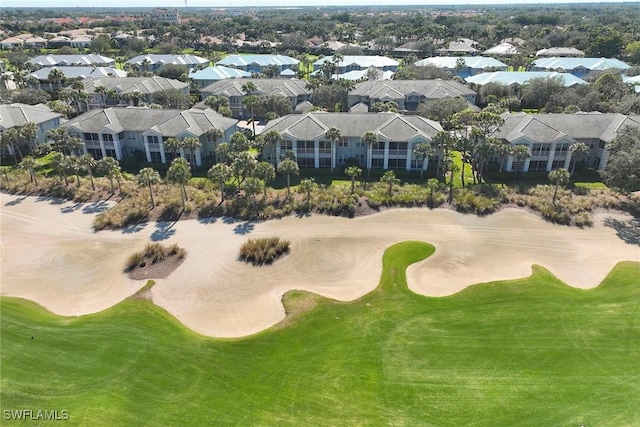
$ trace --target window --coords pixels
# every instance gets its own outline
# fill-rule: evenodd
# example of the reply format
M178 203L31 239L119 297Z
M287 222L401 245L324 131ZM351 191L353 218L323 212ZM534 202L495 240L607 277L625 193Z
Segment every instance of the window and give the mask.
M94 159L98 160L102 159L102 151L99 149L92 148L88 148L87 150L89 154L91 154Z
M338 165L344 165L346 162L346 155L342 154L339 154L337 160Z
M374 169L383 169L384 165L384 159L380 158L372 158L371 161L371 168Z
M319 167L322 168L331 168L331 158L326 158L320 158L319 161Z
M116 158L116 152L115 150L107 149L105 150L107 158L108 157L111 157Z
M546 169L547 161L545 160L535 160L537 161L531 160L529 166L529 171L545 171Z
M388 160L388 169L402 169L402 170L406 169L406 159L404 158L399 158L393 159L395 158L391 158L389 159Z
M541 144L537 143L532 145L531 156L533 157L548 156L550 151L551 144Z
M384 146L385 146L384 142L375 142L373 143L372 144L372 154L384 154Z
M298 164L300 168L314 168L315 166L315 162L313 157L305 157L301 158L298 158Z
M525 162L523 161L514 161L512 164L511 171L523 171Z
M158 137L153 135L149 135L148 137L147 135L147 141L150 147L152 146L159 147L159 141Z
M412 159L411 162L411 169L422 169L423 165L423 160L421 159Z
M151 162L159 163L162 161L160 152L152 151L150 153Z
M98 142L99 140L98 134L96 133L83 133L85 141L89 142L90 141L94 141Z
M348 147L348 138L347 138L344 137L339 139L338 144L339 147Z
M389 155L406 155L407 151L407 142L400 142L392 141L390 142L389 143Z
M123 132L119 132L117 136L118 136L118 140L122 141L123 140L125 139L125 133Z
M365 143L364 142L360 140L361 141L357 141L355 145L357 147L365 147Z
M359 166L366 166L365 159L365 155L363 154L356 154L355 157Z
M282 140L284 141L280 141L280 146L282 151L290 150L294 149L292 147L292 141Z
M557 144L555 150L555 155L557 156L561 156L566 155L568 148L568 144Z
M554 160L552 163L552 170L562 168L564 168L565 160Z
M314 141L297 141L297 153L300 154L313 154L314 152Z
M331 154L331 142L329 141L320 141L319 144L319 153L322 154Z

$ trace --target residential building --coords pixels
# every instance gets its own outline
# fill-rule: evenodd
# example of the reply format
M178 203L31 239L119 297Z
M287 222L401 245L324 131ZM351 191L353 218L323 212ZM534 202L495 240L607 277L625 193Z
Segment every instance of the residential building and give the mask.
M529 80L539 78L561 78L564 86L569 87L582 84L587 84L587 82L569 73L547 72L540 71L520 72L499 71L497 72L483 73L465 78L466 82L478 85L482 85L490 83L495 83L508 86L513 85L521 85L526 84Z
M49 76L52 71L56 69L61 71L66 80L73 79L83 79L95 77L126 77L128 72L119 69L107 67L86 67L62 66L60 67L52 67L42 68L25 76L25 80L29 81L31 77L36 78L39 82L38 87L44 90L56 90L64 86L64 82L53 82L49 80Z
M180 24L180 17L179 13L177 9L157 8L151 11L150 16L151 20L157 22L163 22L171 24L176 25Z
M83 149L85 153L90 153L94 158L99 159L109 156L119 160L138 151L144 152L147 161L158 163L171 163L173 156L170 150L165 149L164 144L168 138L173 137L180 139L187 137L194 137L199 139L202 145L195 152L195 165L201 166L204 158L213 157L217 143L230 140L232 134L237 131L236 120L225 117L209 109L205 110L192 109L188 110L154 109L129 107L125 108L116 107L106 109L92 110L73 119L61 126L68 129L69 133L82 139L84 143ZM206 132L214 128L221 129L225 136L219 141L214 141ZM191 160L189 150L180 149L179 156Z
M96 67L115 67L115 59L110 58L95 54L88 54L82 55L78 54L68 55L59 55L50 55L38 56L29 60L29 63L37 67L52 67L73 66Z
M240 119L250 117L250 112L243 103L243 99L246 95L243 87L246 83L251 82L256 86L256 91L251 94L257 96L282 95L289 99L293 110L295 110L297 105L305 101L310 101L311 97L311 92L307 87L307 81L295 78L291 79L227 79L216 82L207 86L200 90L203 101L210 96L221 96L229 99L229 106L232 111L232 117Z
M395 72L398 70L399 62L391 58L380 56L358 55L344 55L336 65L336 69L333 72L339 76L352 71L365 71L372 67L377 69L382 72L390 71ZM328 56L318 60L313 63L313 68L314 72L321 70L323 65L327 62L334 62L334 56Z
M45 136L48 131L61 125L62 114L54 112L48 107L42 104L36 105L30 105L15 103L13 104L0 104L0 133L11 128L19 128L32 121L36 126L36 136L35 140L36 144L45 143ZM13 154L11 147L7 147L6 153ZM25 145L28 142L24 141Z
M506 56L510 56L518 54L519 52L516 46L515 46L510 43L504 42L490 48L484 51L483 50L483 55L491 55Z
M387 102L391 101L397 103L399 112L417 111L419 104L438 99L461 97L471 105L475 105L477 93L459 82L448 80L434 79L436 80L398 80L376 81L366 81L359 84L348 94L348 108L360 103L366 104L370 109L377 102Z
M154 102L156 93L166 90L173 89L189 94L189 84L181 81L157 76L151 77L92 77L83 80L84 89L83 91L89 95L87 102L88 109L102 108L116 106L136 106L140 103L145 103L150 104ZM73 91L71 87L64 90Z
M507 71L507 65L495 58L479 56L440 56L438 57L431 57L415 62L415 66L433 66L439 68L445 69L455 76L464 78L485 72L492 71Z
M474 47L477 46L477 42L471 39L465 38L459 38L448 43L446 47L438 48L436 51L437 54L445 56L452 55L474 55L479 51ZM442 41L437 41L440 43Z
M524 145L529 148L530 157L526 159L516 159L511 156L506 160L505 171L549 171L559 168L569 168L571 161L571 151L568 147L577 142L582 142L590 149L584 160L586 164L599 170L605 169L609 154L606 148L607 144L615 138L618 132L628 126L640 128L640 116L626 116L621 114L611 113L544 114L531 115L524 113L508 114L504 114L505 122L493 136L513 146Z
M570 47L550 47L552 48L541 49L536 52L536 56L541 57L584 57L584 52L576 48Z
M279 159L286 150L294 151L299 166L305 168L333 168L346 165L348 159L354 159L361 167L377 169L416 170L427 168L428 162L424 162L413 153L414 146L421 143L431 143L433 138L442 128L439 123L417 115L407 116L396 113L338 113L312 112L304 115L294 114L282 117L268 122L263 131L277 130L282 138L273 147L265 149L265 159L272 161ZM333 126L341 131L341 137L335 144L327 138L326 133ZM369 130L377 135L377 142L369 145L362 141L362 135ZM438 162L435 156L428 161Z
M212 66L196 71L190 71L189 77L199 88L203 88L211 84L221 80L236 78L250 78L252 73L238 69L221 66Z
M578 77L583 78L596 71L601 71L609 69L617 69L623 71L629 70L630 66L622 61L614 58L572 58L552 57L550 58L541 58L534 61L531 67L531 71L553 71L566 72Z
M177 55L179 54L148 54L146 55L139 55L125 62L129 64L141 71L149 71L153 72L168 64L179 65L186 65L190 70L198 66L207 65L211 62L208 59L190 54Z
M256 74L265 72L269 68L274 66L277 71L278 76L286 70L296 71L300 61L291 57L284 55L256 54L250 55L230 55L217 62L216 65L234 68Z

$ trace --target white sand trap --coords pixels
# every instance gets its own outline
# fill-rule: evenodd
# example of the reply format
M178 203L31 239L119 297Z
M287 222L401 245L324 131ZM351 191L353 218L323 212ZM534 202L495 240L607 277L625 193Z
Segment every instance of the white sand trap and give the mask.
M180 221L167 231L164 224L149 224L134 233L90 231L94 214L83 213L83 207L63 214L72 204L55 205L29 197L15 204L17 197L2 195L2 239L4 246L2 266L2 293L34 300L56 313L74 315L100 311L133 294L145 282L129 280L122 271L126 258L152 238L184 247L188 254L184 263L166 279L160 279L152 290L153 301L170 312L188 327L202 334L219 337L239 337L259 332L282 320L286 316L280 299L287 290L301 289L339 300L353 300L373 290L379 283L382 253L390 244L406 240L422 240L436 245L436 254L408 269L409 288L420 294L438 296L453 294L472 284L530 276L532 264L541 264L571 286L589 288L597 286L619 260L640 260L640 247L621 241L614 229L601 225L606 213L598 217L594 227L585 230L550 224L523 210L508 209L484 218L460 214L444 209L392 209L372 216L350 219L314 215L303 218L291 217L254 224L242 222L229 223L219 219L210 222ZM237 261L238 249L248 237L283 236L291 241L291 254L271 266L255 267ZM618 218L628 218L618 213L611 213Z

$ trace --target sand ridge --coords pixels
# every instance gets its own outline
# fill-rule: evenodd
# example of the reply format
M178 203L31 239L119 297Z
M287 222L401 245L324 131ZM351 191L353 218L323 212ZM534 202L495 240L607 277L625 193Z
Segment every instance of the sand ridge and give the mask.
M151 294L153 301L170 312L188 327L202 334L219 337L239 337L259 332L281 321L285 315L281 299L285 292L295 289L307 290L334 299L347 301L356 299L375 289L380 279L382 253L391 244L406 240L422 240L436 245L436 254L424 261L410 266L407 273L409 287L416 293L433 296L450 295L476 283L530 276L532 264L541 264L572 287L590 288L596 286L618 261L626 260L640 261L640 247L622 241L613 229L602 225L604 216L611 215L626 219L621 213L601 214L592 229L581 229L550 224L523 210L507 209L486 217L460 214L447 209L390 209L377 214L352 219L313 215L254 223L220 219L180 221L174 224L151 223L125 230L93 232L90 225L98 211L108 208L108 204L84 205L32 197L21 197L2 194L0 198L2 254L1 290L3 294L30 299L61 315L80 315L104 310L136 292L146 282L129 280L123 270L126 258L152 240L177 244L187 250L187 257L183 264L167 278L157 280ZM254 267L237 260L238 249L247 238L275 236L291 240L291 254L270 266Z

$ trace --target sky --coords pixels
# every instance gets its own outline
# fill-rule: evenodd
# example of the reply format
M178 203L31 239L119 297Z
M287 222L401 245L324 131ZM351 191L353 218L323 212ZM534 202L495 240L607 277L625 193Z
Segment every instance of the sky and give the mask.
M321 2L322 6L354 5L358 6L405 5L419 5L423 6L436 5L456 5L503 4L519 4L596 3L628 3L632 2L640 4L637 0L606 0L598 1L572 0L432 0L428 1L422 0L328 0ZM0 7L4 8L17 7L36 7L40 8L57 7L89 7L93 6L100 7L161 7L184 8L184 0L111 0L107 2L79 2L75 0L0 0ZM319 0L193 0L188 0L189 7L208 7L212 8L221 7L270 6L292 7L299 6L319 6Z

